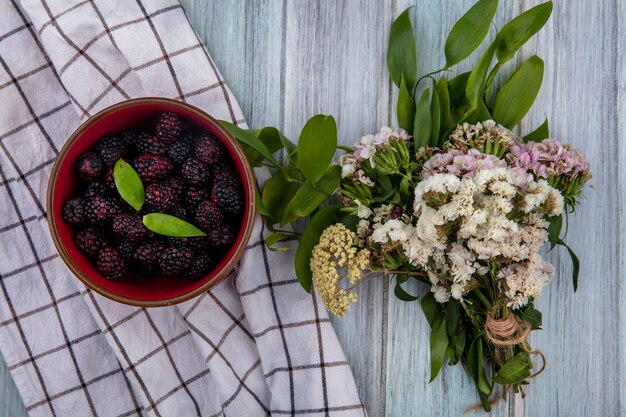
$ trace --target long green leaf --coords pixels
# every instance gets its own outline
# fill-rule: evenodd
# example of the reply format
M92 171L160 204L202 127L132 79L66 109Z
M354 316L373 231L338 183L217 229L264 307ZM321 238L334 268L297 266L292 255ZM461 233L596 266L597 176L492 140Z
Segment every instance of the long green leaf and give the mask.
M545 122L532 132L527 135L523 137L524 142L540 142L550 137L548 119L546 116Z
M488 71L494 54L495 47L495 43L492 43L483 54L473 69L468 79L465 93L468 103L472 106L477 106L480 99L483 94L483 90Z
M436 88L436 84L433 79L433 92L431 100L431 105L430 109L431 113L431 131L430 146L436 147L439 140L439 134L441 123L441 110L437 92Z
M416 109L413 134L414 134L414 146L416 150L422 147L429 145L431 136L432 120L429 95L430 93L430 89L426 89L423 93L417 105Z
M413 132L413 127L415 115L415 106L413 98L404 81L404 76L401 76L397 106L397 115L399 127L409 132Z
M205 233L193 225L185 221L174 216L162 213L151 213L143 216L143 223L149 230L162 235L174 237L187 237L206 236L206 233Z
M475 338L471 344L468 353L468 363L470 372L474 380L477 390L482 393L487 395L491 393L491 388L487 380L487 379L483 363L483 348L482 337L479 333Z
M320 179L327 170L336 150L337 142L337 130L335 121L332 116L320 115L316 115L307 121L301 132L298 144L298 165L306 179L314 183Z
M450 99L450 108L454 109L466 103L466 88L469 78L471 71L468 71L450 79L448 82L448 87Z
M559 240L558 244L566 248L570 256L572 263L573 270L572 273L572 280L573 284L574 292L576 292L578 287L578 281L580 269L580 263L579 259L575 253L563 240Z
M521 47L525 43L544 26L549 19L554 5L550 1L534 7L519 15L503 27L496 38L497 46L496 51L496 55L500 63L508 62Z
M286 207L281 224L284 225L293 221L299 218L307 216L320 206L320 204L330 196L336 189L341 178L341 167L337 165L331 165L324 175L318 182L314 184L307 182L299 189Z
M454 26L449 34L445 45L446 69L452 67L466 58L478 47L488 33L491 22L495 14L498 4L498 0L480 0L468 10Z
M394 289L394 295L400 300L409 302L417 300L420 297L412 295L406 291L400 285L405 282L409 279L409 276L405 274L400 274L396 276L396 283Z
M430 382L434 381L445 361L447 348L449 343L447 331L446 318L445 314L440 314L433 324L430 339L430 353L431 367Z
M308 224L299 242L295 256L295 271L299 281L303 288L309 293L312 282L312 272L310 266L310 261L313 249L319 242L320 236L325 229L333 223L335 217L339 210L339 206L326 206L318 211Z
M420 302L423 312L429 324L432 328L438 316L442 314L443 310L442 304L437 302L434 297L433 293L430 292L423 296Z
M531 363L527 352L521 352L505 363L500 369L498 373L493 379L494 382L503 385L508 385L518 383L524 380L530 376L530 367Z
M142 208L145 198L145 192L143 184L137 173L130 164L121 159L119 159L115 164L113 173L116 187L121 197L131 206L138 211Z
M408 90L412 90L416 80L417 67L416 60L416 51L415 40L409 14L410 9L406 9L394 22L391 28L388 48L387 53L387 66L392 80L396 86L400 87L401 81L403 77Z
M440 136L450 128L450 102L449 87L446 78L442 76L439 80L437 84L437 93L440 105L441 113L441 117Z
M286 207L292 197L297 185L294 181L288 181L284 174L280 173L272 177L265 182L261 194L262 202L267 211L267 216L272 223L271 224L279 223L283 216Z
M233 124L220 119L219 123L223 126L239 141L251 147L264 157L269 163L278 168L282 168L280 164L276 161L268 147L263 143L251 132L244 130Z
M550 243L550 251L559 243L562 226L563 218L561 214L557 216L553 216L549 218L548 236L548 240Z
M530 109L540 89L543 77L544 63L539 57L535 55L530 58L520 66L520 67L503 86L497 95L493 111L494 119L499 123L510 129L517 125Z

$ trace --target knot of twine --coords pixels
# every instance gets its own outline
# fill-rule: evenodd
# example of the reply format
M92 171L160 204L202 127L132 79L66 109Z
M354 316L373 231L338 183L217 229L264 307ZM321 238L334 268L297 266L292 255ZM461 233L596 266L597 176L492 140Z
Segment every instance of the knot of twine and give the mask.
M527 379L534 378L543 372L546 367L546 358L540 350L531 351L528 346L527 338L530 332L531 328L530 324L524 320L520 322L516 319L514 314L509 314L507 318L503 319L495 319L491 314L487 314L484 328L485 336L495 347L495 359L499 366L503 365L502 360L502 351L507 347L514 346L519 344L524 351L531 355L541 356L542 362L542 366L539 371L529 376ZM512 388L507 384L502 393L489 402L493 406L503 399L507 392ZM464 414L480 408L481 404L479 403L465 410Z
M526 321L518 322L513 314L509 314L507 318L495 320L491 314L487 314L484 329L487 339L497 347L506 347L521 344L523 349L528 352L526 347L527 337L531 329L530 324Z

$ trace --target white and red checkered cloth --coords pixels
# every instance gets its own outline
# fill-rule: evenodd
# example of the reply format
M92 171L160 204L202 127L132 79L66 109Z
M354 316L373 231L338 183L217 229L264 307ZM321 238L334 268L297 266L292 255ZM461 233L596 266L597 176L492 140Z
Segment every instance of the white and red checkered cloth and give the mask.
M272 415L303 416L361 416L365 415L349 367L322 304L317 297L303 292L294 276L292 253L267 251L263 243L264 229L259 219L237 274L196 299L177 306L154 309L135 308L118 304L86 289L64 266L49 237L44 204L49 173L63 142L86 117L111 104L135 96L169 96L198 106L216 117L243 125L243 115L178 3L172 0L0 0L0 253L0 347L31 416L259 416Z

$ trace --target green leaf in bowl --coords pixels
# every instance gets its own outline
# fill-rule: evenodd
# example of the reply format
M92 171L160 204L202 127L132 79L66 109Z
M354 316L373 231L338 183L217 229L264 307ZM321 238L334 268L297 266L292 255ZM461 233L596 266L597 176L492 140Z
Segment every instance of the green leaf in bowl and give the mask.
M138 175L131 165L122 159L119 159L114 166L114 181L117 189L121 197L131 206L138 211L142 209L145 197L144 187Z
M206 233L205 233L193 225L185 221L174 216L162 213L151 213L143 216L143 223L149 230L162 235L174 237L189 237L206 236Z

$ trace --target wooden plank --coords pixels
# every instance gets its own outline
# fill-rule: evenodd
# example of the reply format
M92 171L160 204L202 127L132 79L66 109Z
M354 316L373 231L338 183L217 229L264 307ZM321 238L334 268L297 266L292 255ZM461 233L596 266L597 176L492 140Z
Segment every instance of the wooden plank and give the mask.
M0 415L14 417L26 417L27 413L25 407L14 382L10 374L2 354L0 354Z
M237 99L250 126L261 127L270 125L283 128L283 108L282 57L284 29L283 9L285 4L279 0L258 0L214 1L180 0L188 15L192 25L206 45L219 70Z
M391 20L389 2L362 2L350 0L339 2L328 1L314 2L288 2L286 10L285 77L285 132L294 138L308 118L318 113L333 114L337 120L341 144L352 145L357 136L376 131L390 123L388 110L389 92L389 81L385 72L386 34ZM384 302L385 289L382 281L371 281L359 289L361 299L343 319L332 320L352 368L362 400L371 416L382 415L381 386L383 382L382 365Z
M564 249L556 250L547 257L556 267L557 273L537 304L544 317L544 328L530 339L534 347L542 350L549 360L547 370L530 385L526 401L516 399L516 416L623 416L624 380L624 234L623 204L624 200L624 154L626 146L619 134L623 127L624 71L616 72L624 63L624 55L618 45L625 34L618 32L617 2L602 2L603 6L590 8L585 0L573 0L566 3L555 1L553 17L547 29L524 48L525 57L536 53L545 59L544 86L532 111L523 124L526 132L542 123L546 114L550 117L550 129L553 136L582 149L589 159L594 177L581 207L571 218L567 241L581 259L580 285L577 294L572 293L570 258ZM528 8L540 2L526 0L523 7ZM620 5L622 18L626 9Z

